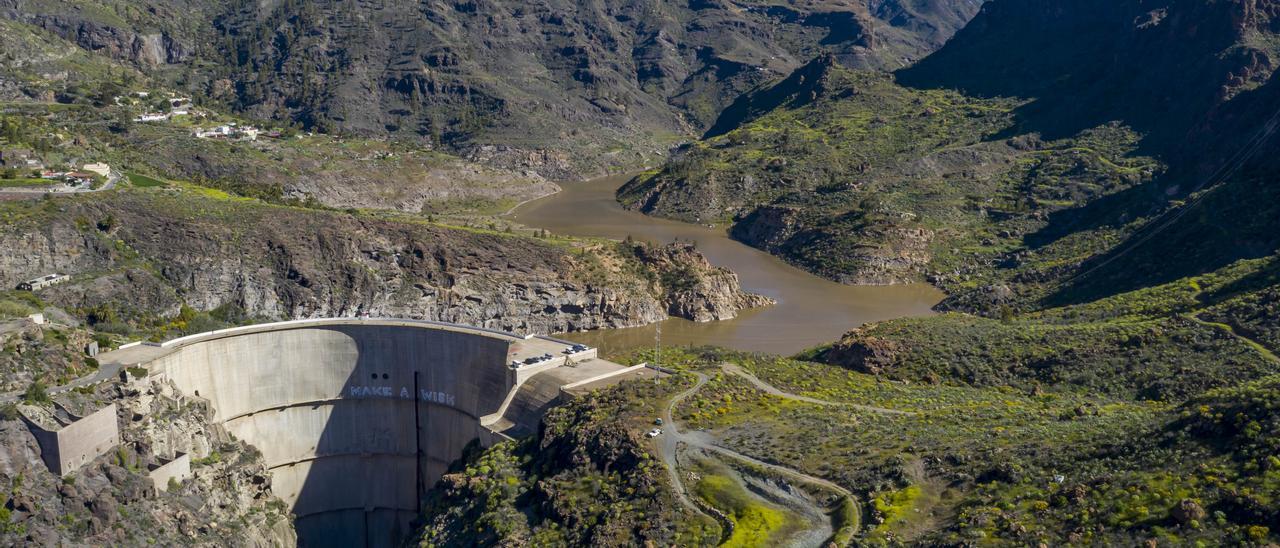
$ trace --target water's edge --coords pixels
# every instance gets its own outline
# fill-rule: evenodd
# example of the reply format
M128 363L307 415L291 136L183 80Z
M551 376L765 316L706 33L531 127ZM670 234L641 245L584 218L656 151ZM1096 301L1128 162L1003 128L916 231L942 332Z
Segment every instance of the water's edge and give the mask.
M778 305L744 312L734 320L700 323L674 319L643 327L562 334L565 338L599 347L606 353L655 344L657 331L660 327L663 345L715 345L736 349L786 355L838 339L845 332L864 323L900 317L928 315L943 293L926 284L890 286L848 286L825 280L791 266L777 258L729 238L722 227L707 227L652 217L623 209L615 200L615 190L629 178L623 174L581 182L561 183L561 192L522 204L511 211L511 218L528 226L566 235L622 239L627 237L663 243L678 239L695 241L698 249L714 264L729 268L739 275L743 289L777 299Z

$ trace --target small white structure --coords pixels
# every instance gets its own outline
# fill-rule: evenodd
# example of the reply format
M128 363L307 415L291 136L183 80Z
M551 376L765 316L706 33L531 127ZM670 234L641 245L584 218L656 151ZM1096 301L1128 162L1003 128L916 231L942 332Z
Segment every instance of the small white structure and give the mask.
M69 276L64 274L54 273L20 283L17 288L18 290L35 291L69 280Z
M43 313L35 313L28 316L28 319L36 325L45 325L46 321Z
M199 138L214 139L237 139L253 141L257 140L260 130L253 126L238 126L234 123L221 125L210 129L197 130L194 135Z
M136 122L151 122L164 121L169 119L169 113L145 113L133 119Z

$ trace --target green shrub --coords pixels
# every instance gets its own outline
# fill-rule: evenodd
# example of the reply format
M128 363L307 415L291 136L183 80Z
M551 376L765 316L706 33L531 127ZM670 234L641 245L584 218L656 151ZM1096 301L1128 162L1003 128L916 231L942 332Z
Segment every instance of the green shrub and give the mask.
M32 382L24 392L22 398L25 403L32 404L50 404L52 401L47 391L46 385L41 381L37 380Z

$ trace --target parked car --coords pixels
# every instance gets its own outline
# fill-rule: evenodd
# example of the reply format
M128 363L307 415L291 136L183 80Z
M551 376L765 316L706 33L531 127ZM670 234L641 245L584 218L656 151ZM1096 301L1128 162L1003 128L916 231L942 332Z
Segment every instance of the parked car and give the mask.
M662 429L656 428L649 431L645 436L649 438L654 438L662 434Z

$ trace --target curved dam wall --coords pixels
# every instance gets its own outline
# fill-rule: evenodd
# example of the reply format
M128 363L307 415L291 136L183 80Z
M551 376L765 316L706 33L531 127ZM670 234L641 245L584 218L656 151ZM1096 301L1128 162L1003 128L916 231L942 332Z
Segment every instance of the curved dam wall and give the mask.
M515 371L506 366L511 346L519 337L475 329L350 320L325 324L238 330L220 336L216 333L175 341L172 350L146 364L153 375L171 380L185 393L209 400L217 419L234 435L260 449L273 474L273 492L293 508L300 546L385 546L399 543L419 509L421 497L475 439L487 445L497 436L481 424L481 417L498 412L516 382Z

